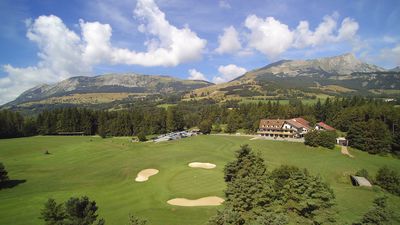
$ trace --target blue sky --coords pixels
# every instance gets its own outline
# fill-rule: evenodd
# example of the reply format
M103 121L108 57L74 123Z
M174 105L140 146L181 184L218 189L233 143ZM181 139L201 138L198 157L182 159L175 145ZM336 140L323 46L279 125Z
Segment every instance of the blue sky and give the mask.
M42 0L1 0L0 5L0 49L0 104L11 100L27 89L39 84L56 82L72 76L83 75L95 75L114 72L129 72L170 75L181 78L204 79L217 83L228 81L248 71L281 59L306 59L337 55L352 52L361 60L387 68L392 68L400 64L400 1L344 0L340 1L282 0L269 1L209 0L202 1L190 0L98 0L86 1L72 0L68 1Z

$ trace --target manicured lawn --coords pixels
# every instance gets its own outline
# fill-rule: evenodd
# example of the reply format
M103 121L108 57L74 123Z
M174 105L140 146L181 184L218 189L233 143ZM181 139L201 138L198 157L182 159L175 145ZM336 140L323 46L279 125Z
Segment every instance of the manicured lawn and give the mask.
M166 201L175 197L196 198L214 195L223 197L224 184L223 179L223 166L233 159L235 150L242 144L249 143L253 149L261 152L270 170L284 163L310 169L311 173L321 175L332 187L336 193L339 224L348 224L359 218L371 206L373 198L384 193L378 188L366 189L351 186L348 175L363 167L374 175L380 166L385 165L400 171L400 160L389 157L374 156L355 150L350 151L356 157L352 159L342 156L338 150L316 149L306 147L302 144L259 140L251 142L248 137L210 136L201 136L163 143L130 143L128 138L115 138L103 139L96 137L42 137L37 137L0 140L0 162L4 163L11 179L27 181L12 188L0 190L0 224L43 224L38 218L44 202L50 197L62 202L72 196L86 195L95 200L100 208L99 213L105 219L107 224L127 224L129 212L146 219L150 224L163 225L204 224L216 211L219 207L180 207L167 205ZM133 182L137 173L144 168L155 168L161 171L157 175L150 177L149 181L142 183ZM217 168L210 170L189 168L187 164L192 161L209 162L216 164ZM390 206L395 211L400 212L400 198L387 194L390 198ZM45 150L49 151L51 155L44 155Z

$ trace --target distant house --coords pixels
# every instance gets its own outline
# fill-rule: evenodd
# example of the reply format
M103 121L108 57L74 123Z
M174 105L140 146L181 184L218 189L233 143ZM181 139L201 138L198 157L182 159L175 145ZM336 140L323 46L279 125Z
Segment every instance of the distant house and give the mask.
M304 137L305 134L314 129L324 131L335 131L334 128L322 122L317 123L315 127L310 126L310 122L303 118L299 117L298 118L286 119L261 119L260 121L259 128L257 132L260 136L271 137L294 138L299 138Z
M336 131L334 130L336 129L328 125L323 122L320 122L316 124L315 127L316 130L333 131Z
M346 138L342 137L338 137L337 139L336 137L336 144L344 146L347 146L348 144L348 142Z
M284 120L278 119L264 119L260 120L259 128L257 133L262 136L271 137L280 137L299 138L304 136L304 134L308 132L311 128L308 121L307 121L302 118L295 118L291 119Z

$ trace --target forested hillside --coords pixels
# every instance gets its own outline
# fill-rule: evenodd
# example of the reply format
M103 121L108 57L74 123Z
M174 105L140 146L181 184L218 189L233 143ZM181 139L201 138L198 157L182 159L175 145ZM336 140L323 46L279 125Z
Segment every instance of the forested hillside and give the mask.
M43 135L56 135L63 132L83 132L87 135L99 134L104 137L109 136L130 136L142 133L147 135L158 134L186 129L198 126L203 130L218 132L234 133L238 130L251 134L257 131L260 118L284 118L303 117L313 124L318 121L324 121L342 132L347 132L351 145L371 153L394 152L398 153L400 149L400 109L391 104L382 101L357 97L351 98L327 98L324 102L318 101L313 105L305 105L299 100L292 100L287 104L280 104L279 101L275 102L240 104L236 102L216 103L212 101L196 101L182 102L174 106L163 108L152 106L134 106L127 110L112 111L75 108L66 108L42 111L37 117L20 116L20 114L5 110L1 111L0 124L0 136L4 138L26 136L38 134ZM373 137L382 137L378 143ZM369 146L382 146L372 150Z

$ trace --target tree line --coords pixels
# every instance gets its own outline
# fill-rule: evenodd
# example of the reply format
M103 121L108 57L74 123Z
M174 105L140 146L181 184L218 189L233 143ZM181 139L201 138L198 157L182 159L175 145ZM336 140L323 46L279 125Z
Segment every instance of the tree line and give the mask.
M273 101L254 103L240 103L236 101L229 101L222 103L217 103L211 100L180 102L176 105L165 108L149 105L132 106L128 109L113 111L78 108L65 108L41 111L37 117L23 117L20 113L7 110L0 110L0 138L6 138L37 135L52 135L64 132L83 132L87 135L99 134L103 137L110 136L122 136L159 134L182 130L186 128L199 127L203 133L218 132L234 133L239 129L247 133L256 133L261 118L284 119L298 117L302 117L311 122L312 127L317 121L323 121L341 131L346 132L350 146L375 154L390 152L400 154L400 108L396 108L393 104L378 100L354 96L343 98L328 98L324 101L318 100L314 105L304 104L298 99L291 99L288 104L282 104L278 101Z

